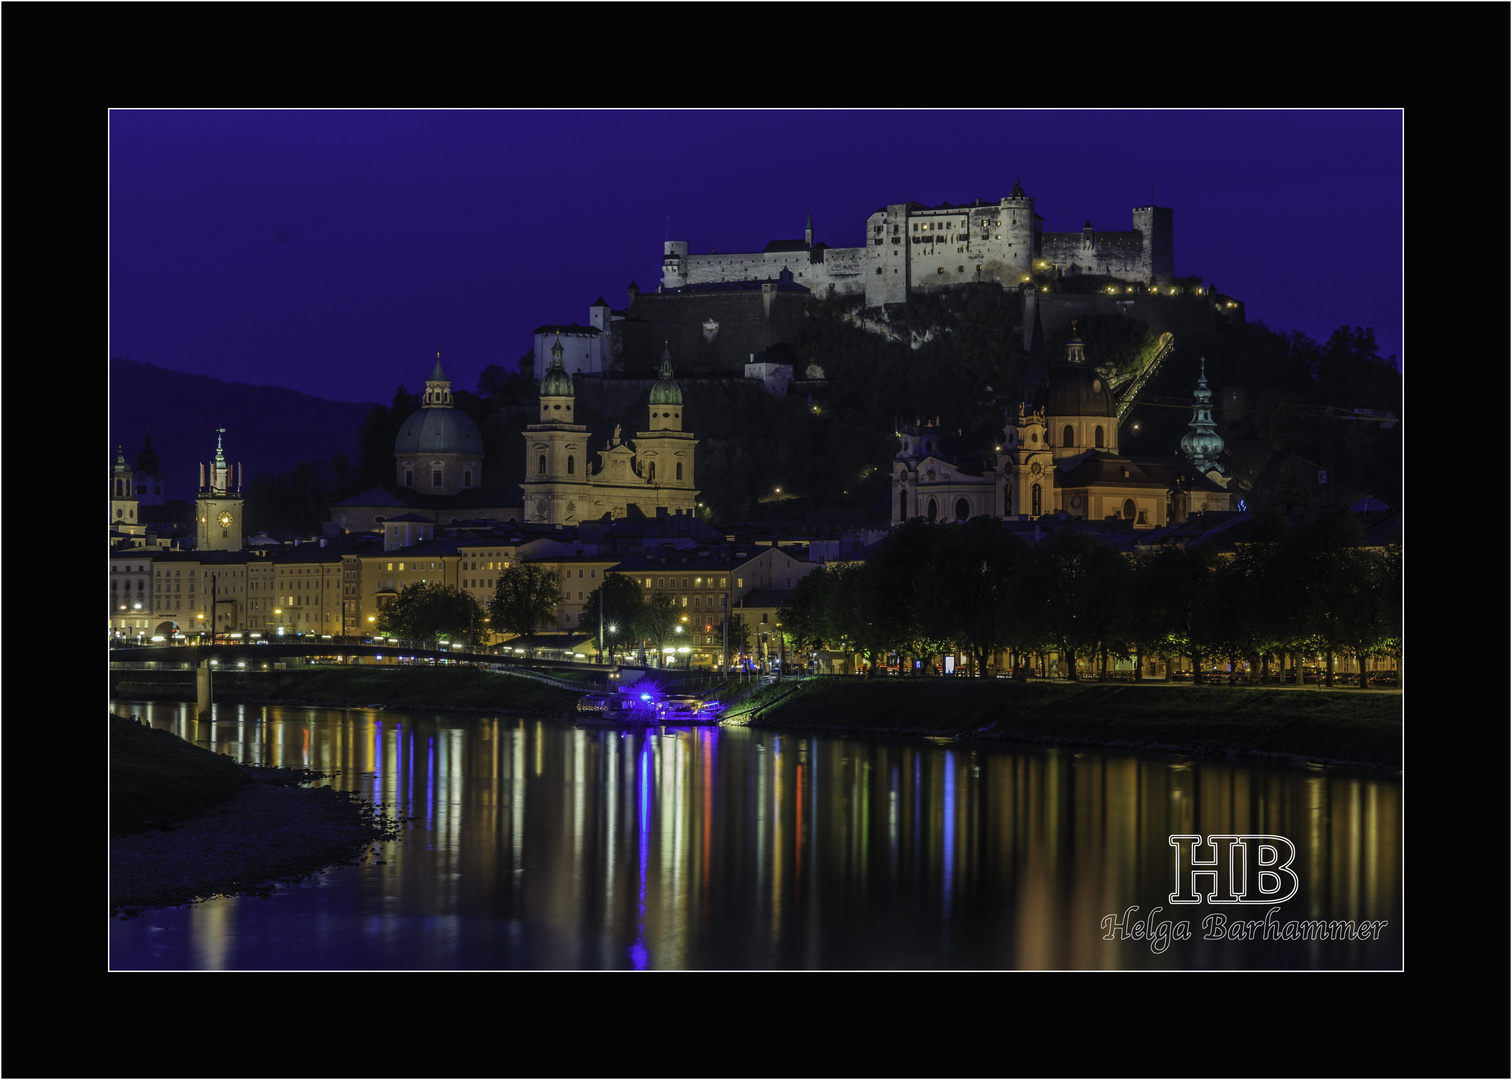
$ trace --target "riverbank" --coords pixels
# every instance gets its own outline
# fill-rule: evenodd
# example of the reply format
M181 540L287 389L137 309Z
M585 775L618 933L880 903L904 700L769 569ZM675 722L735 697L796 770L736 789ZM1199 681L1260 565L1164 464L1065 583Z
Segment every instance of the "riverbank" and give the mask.
M393 837L399 823L354 796L329 788L300 786L320 776L303 770L248 767L189 743L170 732L148 728L123 717L110 716L110 912L129 916L147 908L183 905L217 895L270 894L277 882L297 880L333 866L359 863L377 841Z
M1393 692L1142 684L1108 684L924 678L856 679L774 684L750 696L726 718L760 727L876 735L897 735L1060 744L1199 755L1239 755L1340 766L1400 769L1402 760L1402 696Z

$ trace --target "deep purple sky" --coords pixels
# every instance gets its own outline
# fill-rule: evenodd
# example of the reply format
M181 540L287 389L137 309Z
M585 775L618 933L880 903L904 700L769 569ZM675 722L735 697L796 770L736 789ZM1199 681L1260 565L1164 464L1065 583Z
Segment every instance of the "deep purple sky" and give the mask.
M663 239L686 239L694 251L757 251L772 239L799 237L811 208L817 239L835 247L860 246L866 216L886 203L997 200L1020 178L1049 231L1129 230L1131 208L1150 202L1173 208L1175 272L1201 275L1246 302L1249 318L1323 339L1340 324L1373 326L1383 355L1402 357L1402 114L1396 111L1108 112L921 111L907 112L524 112L116 111L110 114L110 353L180 371L292 388L331 399L388 402L400 382L419 392L437 346L455 386L471 390L489 362L513 368L538 324L585 322L598 295L623 308L628 284L656 288Z

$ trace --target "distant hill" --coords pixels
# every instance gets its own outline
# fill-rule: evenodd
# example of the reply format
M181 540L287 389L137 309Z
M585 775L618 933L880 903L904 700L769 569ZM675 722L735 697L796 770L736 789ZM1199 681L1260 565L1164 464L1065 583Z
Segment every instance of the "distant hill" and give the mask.
M358 431L372 404L329 401L281 387L256 385L182 373L121 357L109 360L109 447L103 469L108 471L118 444L132 463L150 432L154 450L162 461L166 499L195 499L199 464L213 458L217 427L225 427L224 446L230 462L244 464L247 481L260 472L279 473L293 469L300 461L329 460L339 452L355 462Z

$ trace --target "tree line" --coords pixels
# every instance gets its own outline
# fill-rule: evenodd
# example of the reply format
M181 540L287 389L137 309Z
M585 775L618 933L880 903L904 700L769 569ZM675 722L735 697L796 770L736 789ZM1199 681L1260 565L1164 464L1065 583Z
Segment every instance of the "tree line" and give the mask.
M486 642L495 634L526 637L556 627L556 611L562 588L560 572L524 558L499 573L493 596L484 604L463 589L438 583L415 583L405 587L380 612L376 626L377 633L413 644L452 641L474 645ZM671 595L644 598L640 587L623 574L607 573L601 585L588 594L575 632L586 634L596 647L601 639L605 657L647 646L657 656L684 633L690 646L695 635L703 633L704 625L685 625ZM728 630L731 655L747 653L752 631L739 613L731 613ZM708 625L721 642L727 629L722 620Z
M1140 673L1147 657L1190 659L1198 682L1210 665L1250 660L1254 673L1265 676L1282 657L1324 655L1327 685L1333 685L1336 657L1400 656L1401 551L1398 543L1379 551L1362 547L1359 519L1339 510L1300 526L1271 515L1254 520L1247 535L1228 552L1210 545L1160 548L1130 556L1072 528L1031 545L984 516L956 526L910 520L878 544L864 563L834 564L806 575L778 614L784 632L800 654L819 648L858 653L875 673L891 653L929 669L941 654L965 654L977 676L1027 665L1030 657L1056 652L1073 681L1090 674L1106 679L1117 661L1131 659Z

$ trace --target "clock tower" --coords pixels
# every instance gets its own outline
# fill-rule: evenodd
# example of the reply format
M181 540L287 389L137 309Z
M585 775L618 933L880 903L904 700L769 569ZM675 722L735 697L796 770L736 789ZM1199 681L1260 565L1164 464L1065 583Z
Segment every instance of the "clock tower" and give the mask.
M205 464L200 465L200 481L196 506L196 546L199 551L234 551L242 548L242 526L241 465L236 466L234 481L232 467L226 462L221 443L225 429L218 429L216 454L207 472Z

